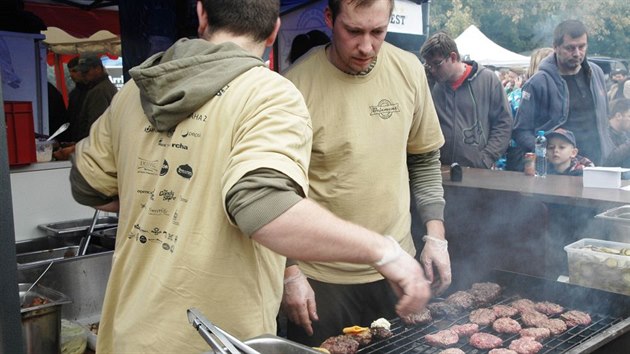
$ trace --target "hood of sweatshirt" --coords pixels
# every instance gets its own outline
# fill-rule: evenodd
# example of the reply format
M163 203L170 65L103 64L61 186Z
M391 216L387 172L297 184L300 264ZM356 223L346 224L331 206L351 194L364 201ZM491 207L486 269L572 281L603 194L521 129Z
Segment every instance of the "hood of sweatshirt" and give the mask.
M235 44L230 42L219 44L214 44L202 39L184 39L179 40L166 51L155 54L139 65L133 68L129 72L139 89L142 107L148 119L158 131L168 131L214 97L224 86L243 73L254 67L266 65L261 58L252 54Z

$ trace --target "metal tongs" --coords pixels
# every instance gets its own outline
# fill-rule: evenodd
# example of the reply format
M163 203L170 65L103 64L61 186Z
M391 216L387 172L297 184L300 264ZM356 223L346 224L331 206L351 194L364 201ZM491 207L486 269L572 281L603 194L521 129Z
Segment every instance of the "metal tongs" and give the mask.
M212 348L216 353L225 354L239 354L243 353L248 354L262 354L210 322L197 308L191 308L187 310L188 320L193 326Z

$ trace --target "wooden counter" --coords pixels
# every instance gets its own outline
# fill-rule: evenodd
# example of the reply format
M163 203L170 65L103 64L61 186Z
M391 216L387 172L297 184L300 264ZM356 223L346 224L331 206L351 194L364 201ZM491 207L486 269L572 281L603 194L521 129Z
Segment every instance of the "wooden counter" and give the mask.
M543 178L525 175L521 172L504 171L470 168L463 168L463 178L461 182L450 182L450 168L443 166L443 185L449 187L457 187L485 189L495 191L519 193L524 196L531 196L545 202L589 206L595 205L609 207L617 205L630 204L630 191L619 189L597 188L583 188L582 183L582 177L550 175ZM623 181L622 185L628 185L629 181Z

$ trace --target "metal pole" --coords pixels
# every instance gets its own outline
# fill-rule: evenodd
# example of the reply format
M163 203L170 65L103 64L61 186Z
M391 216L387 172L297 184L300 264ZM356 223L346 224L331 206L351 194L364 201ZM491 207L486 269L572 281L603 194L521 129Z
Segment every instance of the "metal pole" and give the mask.
M17 278L17 268L11 190L7 143L4 104L0 108L0 206L0 244L0 280L0 299L4 299L0 305L0 353L13 353L20 354L24 353L21 325L21 319ZM0 97L2 97L2 88L0 84Z
M424 27L424 31L425 38L428 38L430 34L430 8L431 0L424 0L422 4L422 19Z

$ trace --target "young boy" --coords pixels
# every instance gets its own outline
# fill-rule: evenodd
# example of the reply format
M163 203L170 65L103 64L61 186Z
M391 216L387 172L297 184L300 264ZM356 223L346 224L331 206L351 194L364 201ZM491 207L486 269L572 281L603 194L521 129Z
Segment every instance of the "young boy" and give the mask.
M547 139L547 146L548 174L582 176L584 167L591 167L595 165L587 158L579 155L574 135L571 131L561 128L557 128L556 130L548 132L544 135Z

